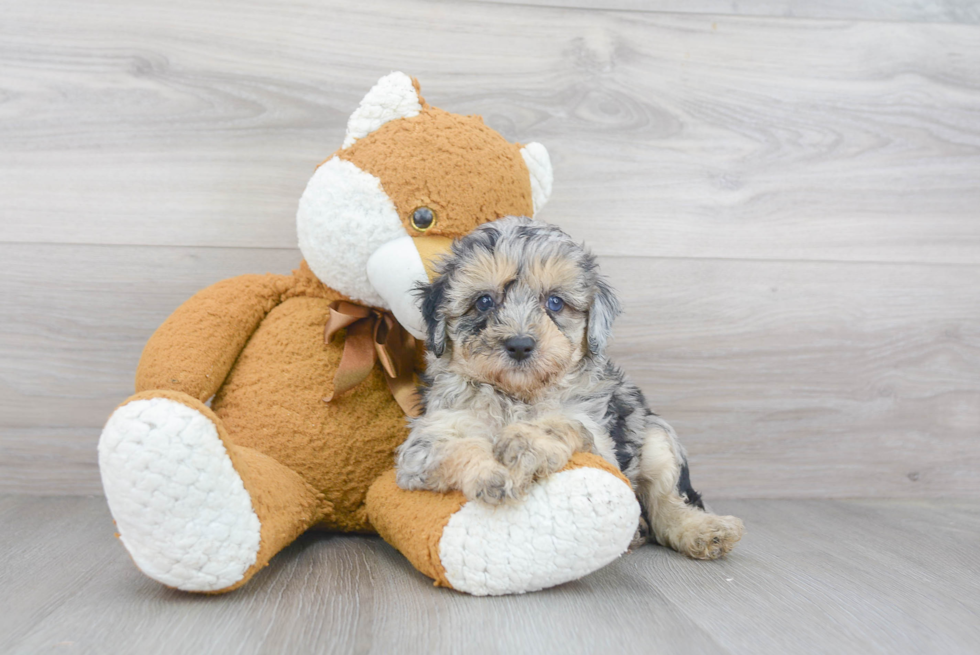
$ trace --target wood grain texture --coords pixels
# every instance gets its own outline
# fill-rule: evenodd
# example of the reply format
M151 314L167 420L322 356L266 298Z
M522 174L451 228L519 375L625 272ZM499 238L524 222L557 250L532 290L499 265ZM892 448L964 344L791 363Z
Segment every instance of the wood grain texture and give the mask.
M557 176L553 199L542 215L593 245L627 303L613 353L647 392L653 405L678 428L691 453L695 483L710 497L977 496L980 492L980 180L980 35L976 5L953 0L845 3L841 0L632 4L632 0L521 3L364 0L359 3L237 0L222 3L8 0L0 30L0 490L40 494L100 492L94 445L107 414L131 392L133 372L144 341L177 305L205 285L240 273L286 272L298 262L293 213L313 166L340 144L347 116L377 77L395 68L419 76L428 100L451 111L480 114L513 141L540 140L551 150Z
M611 356L641 384L655 410L673 424L690 450L695 483L719 497L813 497L977 495L980 491L980 332L980 268L960 267L655 260L608 258L601 264L621 291L627 312L617 326Z
M743 16L818 19L932 22L980 24L980 5L970 0L754 0L748 3L735 0L475 0L508 4L615 11L705 14L723 16Z
M602 258L601 265L620 292L627 311L617 325L611 355L644 389L652 406L678 429L690 452L695 484L710 498L767 497L980 496L980 379L980 304L976 303L980 267L958 266L620 258ZM251 272L288 272L300 259L295 250L47 245L0 244L0 257L10 268L0 287L0 489L36 493L99 493L95 446L101 427L113 408L132 392L133 372L146 339L172 310L198 289L228 276Z
M0 241L275 247L293 247L295 204L314 166L340 143L346 117L379 74L401 68L421 78L426 96L435 104L460 113L481 113L511 140L540 140L550 148L556 169L555 198L542 217L571 227L609 255L816 260L980 263L980 184L980 26L968 25L725 17L425 1L227 3L40 0L7 3L0 29L0 71L4 92L0 128Z
M980 640L980 578L973 551L980 532L980 507L975 503L912 501L728 501L718 508L744 517L749 531L727 560L711 563L693 561L657 546L646 546L579 581L525 596L476 598L434 587L381 539L310 533L282 553L244 589L214 598L171 591L142 576L113 537L111 519L101 498L0 498L0 604L0 652L145 653L204 652L215 653L557 653L722 653L764 655L771 653L974 653Z
M132 394L136 366L145 341L173 310L198 290L222 279L246 273L287 273L300 262L298 250L195 248L147 248L96 246L0 245L0 259L5 267L0 278L0 490L36 493L101 493L95 448L101 427L115 406Z

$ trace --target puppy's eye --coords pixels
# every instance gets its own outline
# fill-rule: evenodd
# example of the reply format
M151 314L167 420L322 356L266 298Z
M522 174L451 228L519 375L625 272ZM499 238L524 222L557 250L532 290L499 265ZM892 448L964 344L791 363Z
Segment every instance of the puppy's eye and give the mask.
M482 312L487 311L494 307L494 302L493 298L489 295L483 295L477 299L475 305L478 310Z
M412 227L419 231L426 231L434 225L435 221L435 214L429 207L419 207L413 212L411 220Z
M547 309L552 312L560 312L563 308L565 303L560 297L552 295L548 298L547 303Z

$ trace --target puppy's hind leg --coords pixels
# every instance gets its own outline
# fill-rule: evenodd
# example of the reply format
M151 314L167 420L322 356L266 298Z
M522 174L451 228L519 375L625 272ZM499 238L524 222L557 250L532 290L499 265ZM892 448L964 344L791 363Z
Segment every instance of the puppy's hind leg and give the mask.
M665 422L651 416L651 424L647 430L641 452L640 471L637 485L652 533L660 543L696 559L716 559L727 554L741 538L744 528L741 520L733 516L721 516L705 511L699 495L690 485L687 463L672 428Z

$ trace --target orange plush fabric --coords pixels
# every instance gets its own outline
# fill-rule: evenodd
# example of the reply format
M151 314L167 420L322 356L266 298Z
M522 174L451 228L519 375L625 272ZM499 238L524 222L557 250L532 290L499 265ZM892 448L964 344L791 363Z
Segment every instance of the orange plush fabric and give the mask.
M386 191L392 199L405 225L410 228L411 213L420 206L428 207L436 213L436 222L428 234L455 237L464 235L479 225L508 215L529 216L533 214L530 178L518 144L512 144L484 124L480 116L459 116L423 103L423 110L418 116L390 122L345 150L338 151L335 156L351 162L382 180ZM405 145L395 151L389 146L393 141ZM480 184L493 179L493 185Z

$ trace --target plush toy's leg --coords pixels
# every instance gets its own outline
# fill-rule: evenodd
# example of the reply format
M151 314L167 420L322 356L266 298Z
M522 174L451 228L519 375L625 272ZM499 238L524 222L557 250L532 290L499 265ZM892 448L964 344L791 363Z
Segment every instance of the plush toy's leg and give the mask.
M168 586L195 592L227 592L245 583L276 554L329 510L329 504L296 473L257 451L232 444L220 420L205 405L184 393L169 391L149 391L131 397L112 414L99 441L99 464L106 496L121 539L137 566L148 576Z
M521 504L493 507L476 501L468 502L460 492L441 494L424 491L407 491L396 487L394 470L385 474L370 488L367 499L369 520L382 537L405 555L416 568L440 585L476 595L498 595L534 591L577 579L608 564L626 551L638 526L640 507L628 482L612 465L597 456L577 453L566 468L536 484Z

